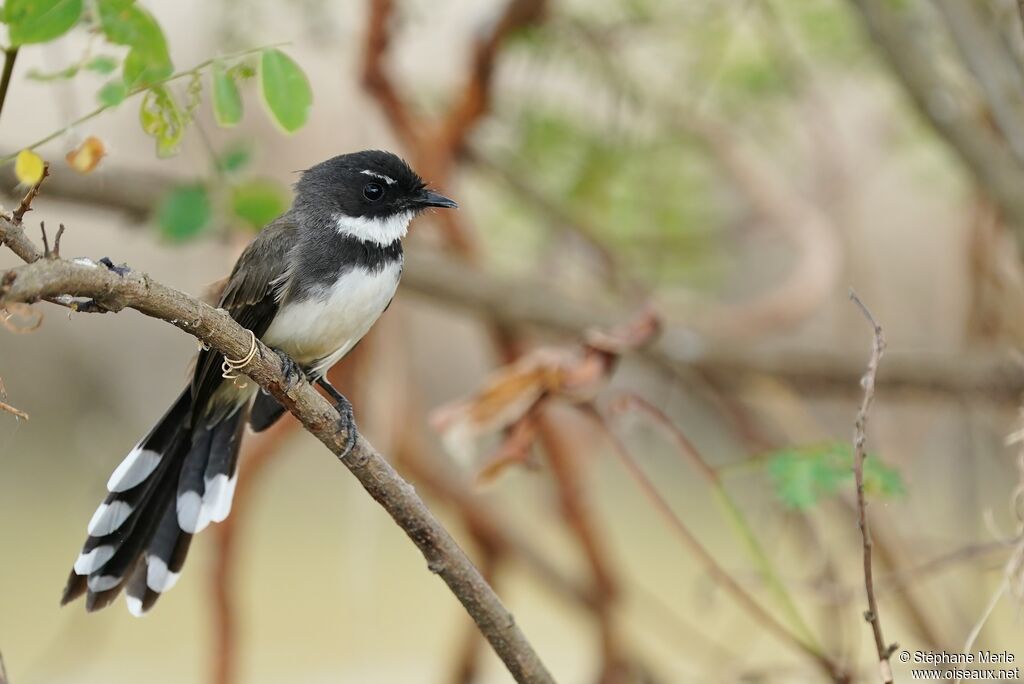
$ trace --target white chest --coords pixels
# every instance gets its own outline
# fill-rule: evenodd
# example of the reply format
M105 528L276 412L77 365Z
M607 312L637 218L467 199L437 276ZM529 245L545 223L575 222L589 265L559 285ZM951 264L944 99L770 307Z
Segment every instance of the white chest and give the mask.
M367 332L390 302L396 290L401 272L401 261L393 261L378 271L369 271L359 266L343 274L333 286L325 288L315 296L300 302L283 304L262 339L267 345L281 349L303 366L313 366L318 370L325 370L345 355Z

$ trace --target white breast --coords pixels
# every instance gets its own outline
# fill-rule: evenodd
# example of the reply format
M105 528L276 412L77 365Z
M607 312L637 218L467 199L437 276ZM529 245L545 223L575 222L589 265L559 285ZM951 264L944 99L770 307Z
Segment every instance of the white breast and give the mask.
M325 288L315 296L296 303L284 302L262 339L265 344L282 350L302 365L324 371L344 356L362 338L384 310L394 295L401 275L401 261L394 261L379 271L369 271L361 267L345 272L333 286Z

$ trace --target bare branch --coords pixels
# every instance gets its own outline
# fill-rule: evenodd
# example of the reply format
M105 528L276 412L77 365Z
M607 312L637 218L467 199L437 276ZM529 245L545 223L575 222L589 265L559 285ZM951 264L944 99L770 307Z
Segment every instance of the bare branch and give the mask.
M23 411L12 406L0 400L0 410L11 414L21 419L27 420L29 419L29 415Z
M608 328L628 315L595 301L588 301L563 295L545 282L483 274L452 259L417 251L407 262L402 284L408 291L474 312L509 328L535 327L577 338L587 329ZM637 353L652 362L682 375L696 371L709 374L724 387L742 383L761 374L776 377L808 391L850 394L863 372L861 361L839 351L816 349L764 349L749 345L731 346L682 327L669 327L660 337ZM1002 359L988 355L913 354L892 360L877 382L892 389L974 397L989 401L1016 400L1024 389L1024 369L1010 358ZM509 298L508 292L517 292L517 297Z
M913 13L915 3L892 3L887 0L848 0L860 12L869 35L881 48L893 71L922 115L960 157L977 181L1015 224L1019 238L1024 232L1024 195L1019 191L1024 185L1024 171L1000 135L977 116L976 111L951 103L950 88L938 66L946 62L926 40L928 28L920 26ZM1018 239L1018 245L1024 248L1024 240Z
M385 61L391 42L391 24L394 19L394 0L370 0L369 10L363 54L363 71L362 78L363 86L377 101L395 133L405 146L414 150L419 146L421 137L420 126L398 93L387 70Z
M385 509L422 552L431 571L441 576L469 613L517 682L546 683L554 681L506 608L454 540L429 511L414 490L362 436L351 453L341 460L368 492ZM128 271L123 275L96 263L43 260L9 270L0 280L0 304L35 301L64 294L92 297L111 312L129 308L170 323L231 358L245 358L251 344L251 336L225 312L150 279L147 275ZM304 379L289 391L277 355L259 342L258 352L244 372L285 406L306 428L336 455L344 453L346 435L338 430L339 416L333 407ZM9 222L0 221L0 235L4 234Z
M881 680L886 684L892 684L893 678L890 658L897 644L887 644L884 638L875 594L872 561L872 541L866 515L866 504L864 494L864 477L863 468L865 457L866 429L869 411L874 398L876 378L880 361L886 346L883 330L866 306L851 289L850 298L859 308L873 329L873 345L866 372L862 380L864 395L857 416L854 435L854 469L858 518L858 522L862 535L864 575L868 607L864 617L871 625L878 657Z
M39 192L41 186L49 174L49 165L44 162L42 175L38 181L32 185L15 210L12 215L14 222L19 224L22 223L24 215L31 210L31 206L33 201Z

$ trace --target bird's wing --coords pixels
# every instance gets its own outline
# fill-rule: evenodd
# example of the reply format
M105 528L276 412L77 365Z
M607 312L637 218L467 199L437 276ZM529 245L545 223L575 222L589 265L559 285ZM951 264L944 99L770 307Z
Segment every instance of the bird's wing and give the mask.
M286 214L268 225L248 246L237 261L225 287L219 303L240 325L252 331L257 337L261 337L270 325L278 309L277 294L288 265L288 250L295 244L297 229L295 222ZM192 382L193 418L205 415L210 398L223 381L222 370L223 355L212 349L200 351L196 364Z

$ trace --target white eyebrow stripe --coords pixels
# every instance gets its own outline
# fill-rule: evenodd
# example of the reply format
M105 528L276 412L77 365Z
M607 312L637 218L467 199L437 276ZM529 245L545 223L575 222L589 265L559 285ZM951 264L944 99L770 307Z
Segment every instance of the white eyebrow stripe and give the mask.
M384 181L389 185L392 185L396 183L396 180L387 176L383 174L378 173L371 170L362 170L361 173L367 175L378 178Z

